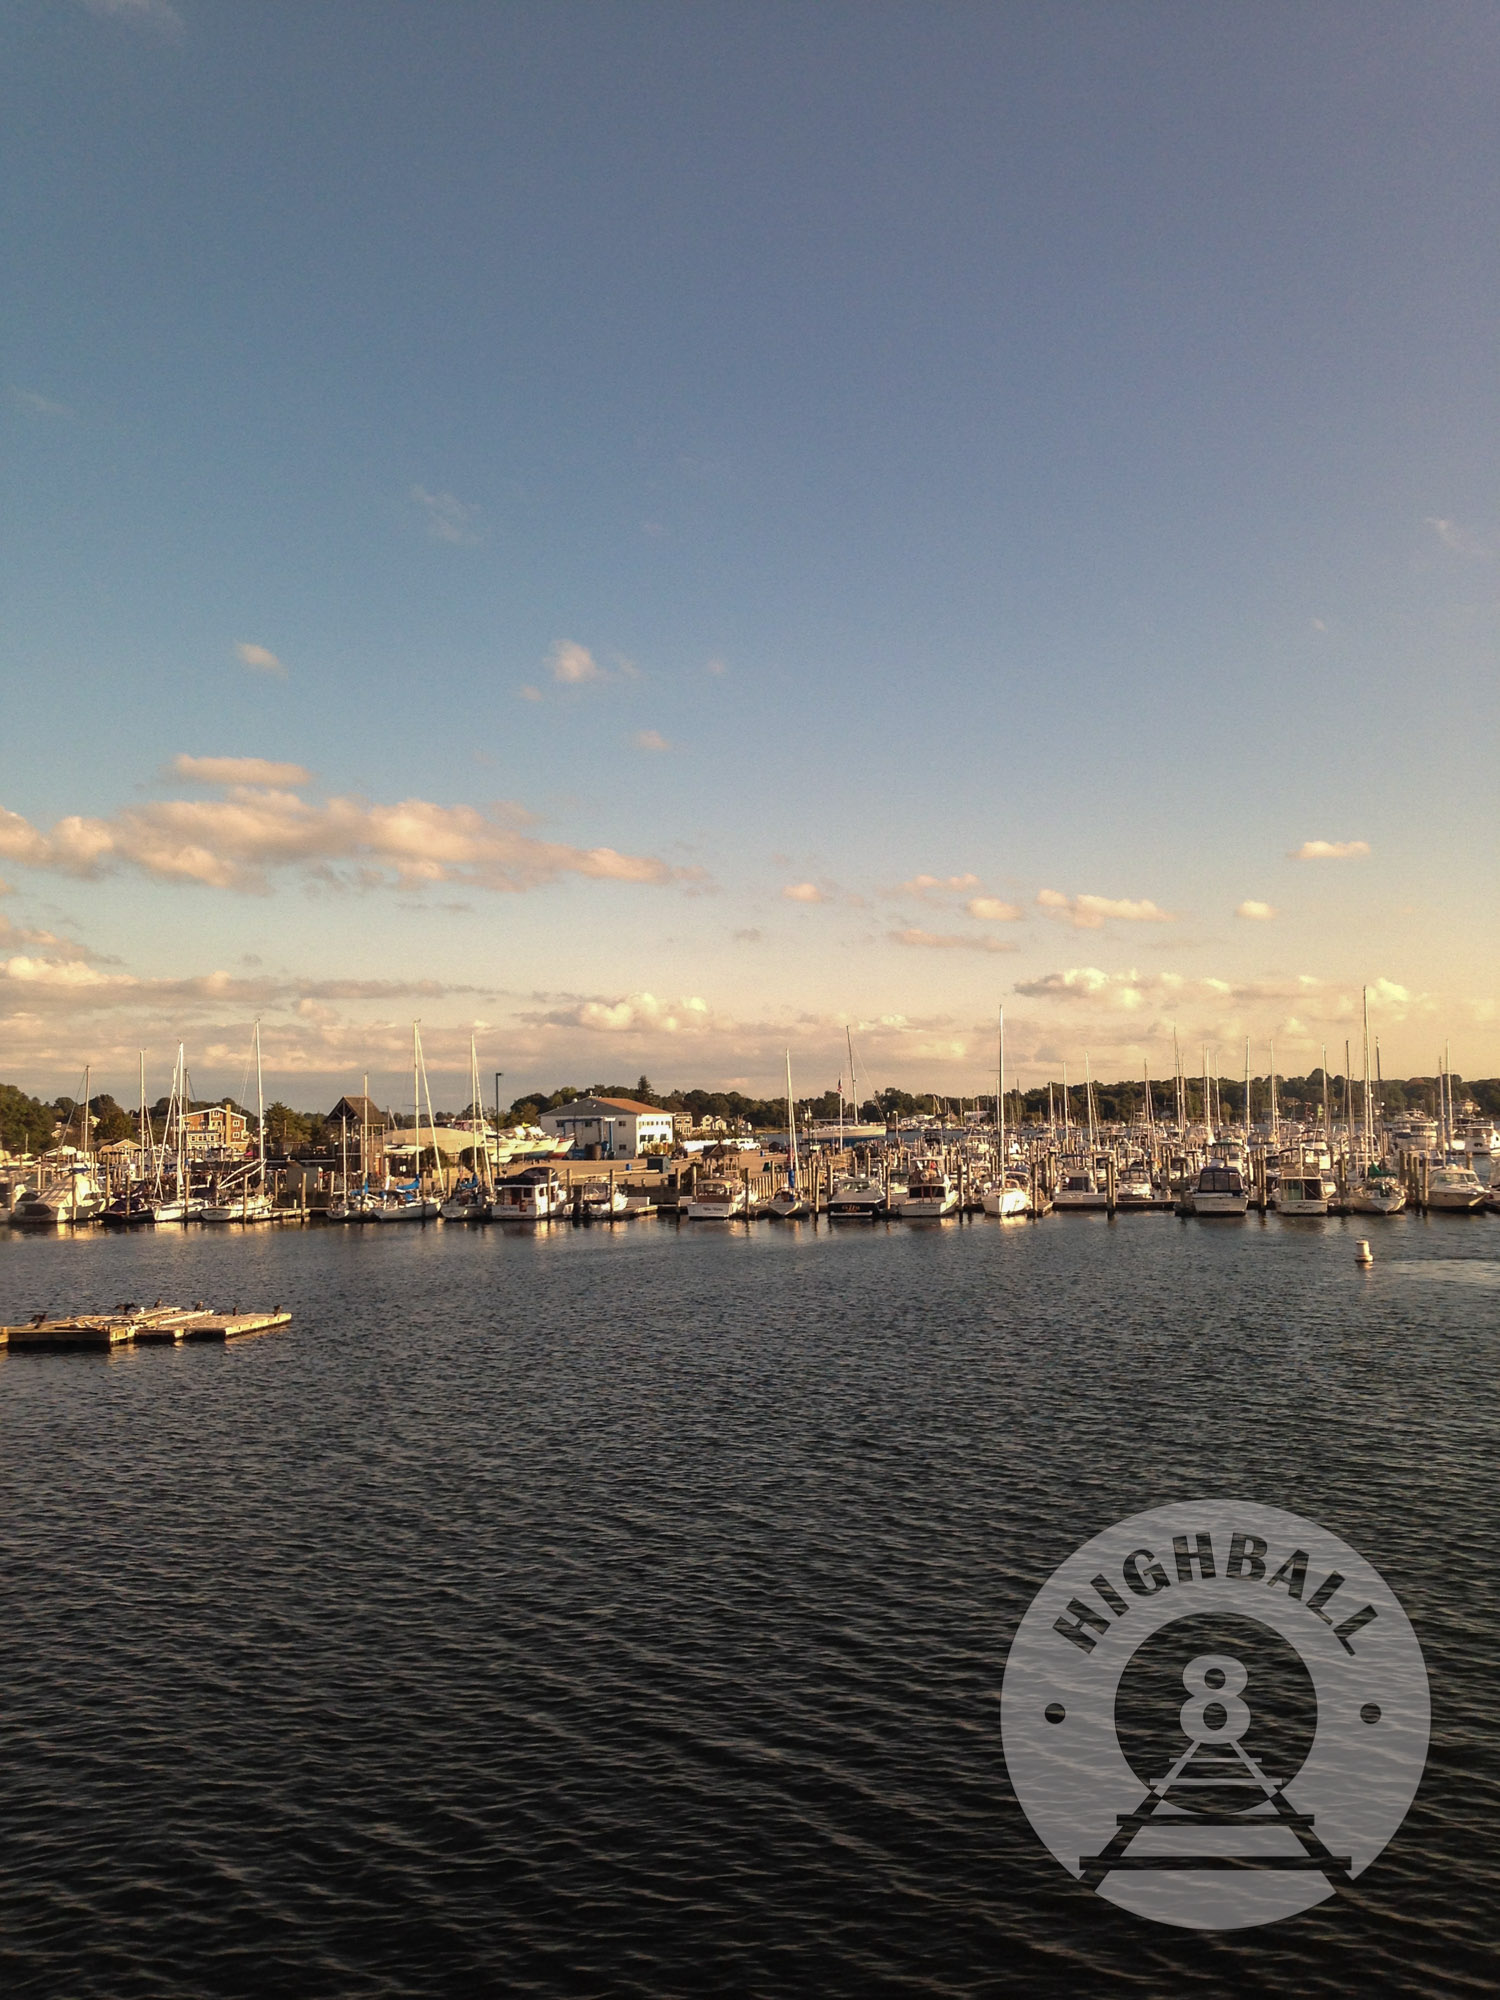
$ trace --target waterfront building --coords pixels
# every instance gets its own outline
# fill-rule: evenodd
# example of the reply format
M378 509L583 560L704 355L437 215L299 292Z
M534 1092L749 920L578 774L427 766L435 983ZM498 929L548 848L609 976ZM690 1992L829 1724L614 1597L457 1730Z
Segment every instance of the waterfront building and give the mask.
M541 1115L540 1123L547 1135L568 1140L571 1152L575 1157L610 1159L639 1157L642 1153L671 1151L674 1137L674 1114L628 1098L584 1096Z

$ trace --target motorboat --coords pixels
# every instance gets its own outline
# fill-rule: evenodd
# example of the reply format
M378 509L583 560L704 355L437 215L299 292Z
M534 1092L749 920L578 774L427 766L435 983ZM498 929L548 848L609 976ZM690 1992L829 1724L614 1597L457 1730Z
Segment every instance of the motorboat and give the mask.
M156 1203L145 1182L133 1179L126 1186L123 1192L108 1201L97 1218L104 1227L112 1229L125 1229L154 1226L156 1219Z
M205 1223L224 1224L252 1224L269 1223L275 1219L274 1205L263 1188L252 1190L247 1186L239 1198L205 1204L201 1211L201 1218Z
M748 1206L745 1187L720 1179L707 1179L697 1182L688 1202L681 1212L687 1221L730 1221L746 1215Z
M1480 1208L1486 1202L1486 1191L1473 1169L1452 1165L1433 1165L1429 1171L1425 1193L1426 1205L1431 1210L1468 1212Z
M960 1200L959 1191L950 1177L936 1160L925 1160L913 1169L895 1211L902 1221L933 1220L942 1219L958 1211Z
M1143 1158L1128 1162L1117 1175L1115 1191L1116 1209L1145 1210L1157 1207L1160 1199L1152 1180L1149 1166Z
M1186 1192L1185 1203L1190 1213L1203 1217L1244 1217L1248 1210L1248 1193L1243 1175L1237 1168L1210 1164L1201 1168L1191 1189Z
M1107 1189L1099 1186L1097 1176L1092 1166L1076 1161L1063 1167L1058 1183L1052 1194L1052 1206L1060 1212L1105 1211L1109 1205Z
M627 1199L624 1191L605 1178L594 1178L584 1183L578 1192L582 1219L589 1221L612 1221L627 1214Z
M10 1222L21 1227L47 1227L70 1226L91 1221L100 1214L105 1205L104 1196L87 1167L75 1165L61 1170L45 1181L39 1189L23 1192L11 1211Z
M1283 1169L1278 1184L1275 1205L1279 1213L1285 1216L1326 1216L1329 1211L1329 1200L1321 1172Z
M492 1220L500 1222L538 1223L566 1213L566 1195L550 1166L534 1166L508 1177L497 1185L492 1204Z
M828 1197L827 1214L830 1220L840 1219L871 1220L884 1216L887 1211L886 1187L881 1180L867 1175L847 1175L836 1180Z

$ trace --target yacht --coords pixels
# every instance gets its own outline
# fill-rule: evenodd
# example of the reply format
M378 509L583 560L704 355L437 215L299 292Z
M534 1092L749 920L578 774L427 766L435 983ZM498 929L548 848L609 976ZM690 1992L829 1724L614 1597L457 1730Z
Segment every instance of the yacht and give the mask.
M1116 1179L1115 1200L1117 1209L1138 1210L1154 1208L1158 1200L1148 1164L1143 1158L1128 1162Z
M1237 1168L1210 1164L1201 1168L1193 1185L1184 1199L1189 1212L1200 1217L1244 1217L1248 1209L1248 1193L1243 1176Z
M1105 1211L1109 1206L1107 1190L1099 1185L1096 1173L1091 1165L1076 1160L1063 1166L1058 1184L1052 1195L1052 1207L1059 1212Z
M545 1166L530 1167L500 1182L496 1187L492 1207L494 1221L532 1223L548 1220L565 1212L566 1197L552 1169Z
M1486 1199L1486 1191L1471 1168L1449 1165L1433 1165L1427 1179L1426 1202L1429 1210L1472 1211L1482 1206Z
M1329 1211L1329 1202L1322 1174L1313 1168L1283 1168L1279 1179L1275 1201L1278 1212L1287 1216L1325 1216Z
M17 1226L46 1227L67 1226L90 1221L100 1214L105 1205L104 1196L87 1167L75 1165L57 1171L36 1190L23 1192L11 1212L10 1221Z
M949 1176L935 1160L926 1160L913 1170L896 1212L903 1221L941 1219L956 1212L959 1206L959 1193Z
M828 1199L827 1213L830 1220L839 1219L873 1220L884 1216L887 1211L886 1190L882 1180L865 1175L849 1175L836 1179Z
M689 1221L730 1221L747 1214L747 1197L743 1185L736 1186L725 1180L705 1179L697 1183L682 1213Z
M583 1219L589 1221L612 1221L628 1213L626 1193L606 1178L600 1177L585 1182L580 1189L580 1206Z
M775 1190L767 1200L759 1205L757 1214L778 1219L800 1219L812 1213L808 1203L790 1182Z

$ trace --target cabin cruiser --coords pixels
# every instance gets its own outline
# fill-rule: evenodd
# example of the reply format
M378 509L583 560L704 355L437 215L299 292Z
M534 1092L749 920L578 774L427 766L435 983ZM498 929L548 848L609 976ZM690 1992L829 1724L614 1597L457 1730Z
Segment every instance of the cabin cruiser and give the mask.
M1248 1193L1243 1176L1237 1168L1209 1164L1201 1168L1194 1184L1184 1197L1189 1213L1202 1217L1245 1216L1248 1209Z
M688 1202L682 1211L685 1219L692 1221L729 1221L746 1215L748 1206L744 1185L736 1186L725 1180L705 1179L697 1183Z
M566 1197L551 1167L538 1166L527 1169L500 1182L495 1190L491 1214L494 1221L532 1223L547 1220L565 1213Z
M1156 1207L1158 1199L1157 1192L1151 1178L1150 1168L1144 1159L1137 1159L1127 1163L1117 1176L1115 1191L1116 1209L1146 1209Z
M903 1221L940 1219L956 1212L959 1207L959 1193L949 1176L935 1160L926 1160L914 1169L895 1211Z
M886 1188L880 1179L864 1175L847 1175L836 1180L828 1197L827 1212L829 1219L878 1219L887 1213Z
M1329 1200L1322 1174L1310 1168L1300 1168L1283 1169L1278 1181L1275 1203L1278 1212L1286 1216L1326 1216L1329 1211Z
M1486 1199L1486 1191L1471 1168L1448 1165L1434 1165L1428 1174L1425 1197L1428 1210L1473 1211L1482 1206Z
M597 1177L584 1182L579 1191L579 1203L582 1219L589 1221L611 1221L628 1213L627 1199L623 1190L617 1187L607 1178Z
M17 1226L46 1227L67 1226L92 1220L104 1207L104 1197L87 1168L76 1165L62 1170L43 1183L39 1190L23 1192L11 1212L10 1221Z
M1097 1174L1091 1165L1076 1160L1064 1165L1052 1197L1053 1208L1060 1212L1104 1211L1110 1206L1107 1190L1099 1185Z

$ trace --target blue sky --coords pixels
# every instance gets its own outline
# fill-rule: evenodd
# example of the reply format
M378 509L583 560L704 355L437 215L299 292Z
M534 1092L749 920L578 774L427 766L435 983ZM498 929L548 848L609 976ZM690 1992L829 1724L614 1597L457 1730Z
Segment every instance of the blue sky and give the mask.
M90 1061L125 1087L142 1044L163 1073L184 1036L199 1089L237 1087L257 1012L277 1087L298 1101L400 1071L414 1013L455 1102L469 1043L523 1085L632 1077L772 1086L785 1045L810 1089L834 1081L847 1021L874 1082L981 1088L1001 1000L1021 1074L1167 1068L1170 1033L1297 1069L1340 1047L1368 983L1389 1068L1500 1070L1492 811L1500 587L1497 36L1490 6L343 6L249 9L192 0L22 0L0 23L6 294L0 413L3 452L0 1073L53 1094Z

